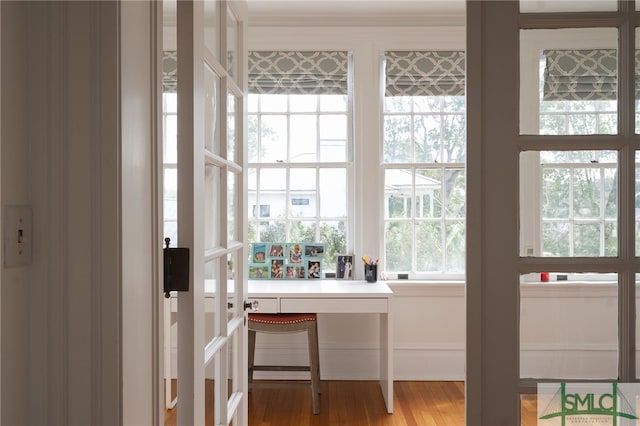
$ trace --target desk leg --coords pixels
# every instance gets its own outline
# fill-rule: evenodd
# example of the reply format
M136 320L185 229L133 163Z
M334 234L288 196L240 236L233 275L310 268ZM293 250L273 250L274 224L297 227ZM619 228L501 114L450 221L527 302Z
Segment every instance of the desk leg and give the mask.
M389 307L389 312L384 314L380 314L380 383L383 396L385 400L388 413L393 413L393 338L393 329L391 309Z

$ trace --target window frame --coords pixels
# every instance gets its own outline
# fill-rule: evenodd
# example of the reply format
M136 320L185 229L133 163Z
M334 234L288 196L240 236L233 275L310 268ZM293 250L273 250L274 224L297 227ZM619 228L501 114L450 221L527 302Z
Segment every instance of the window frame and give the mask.
M290 225L294 222L314 222L316 229L316 240L321 241L319 237L322 222L341 221L345 222L345 233L346 249L349 253L352 218L349 213L352 209L350 205L352 197L350 178L353 174L353 135L352 120L353 110L352 91L350 87L346 95L346 111L340 111L322 110L320 97L316 101L316 110L303 112L292 110L288 97L286 111L266 112L261 111L258 98L256 102L256 109L248 112L249 117L257 115L259 124L261 115L283 115L287 117L287 148L288 154L292 137L290 133L290 116L295 115L311 115L317 117L316 124L316 130L318 135L316 161L312 162L300 162L290 161L290 158L274 162L260 161L259 155L252 161L248 162L247 170L258 173L262 170L268 170L285 169L285 195L284 208L286 217L280 220L272 217L267 218L257 217L250 214L247 219L248 226L262 222L285 222L285 233L290 236ZM314 216L293 217L290 213L295 205L293 201L305 197L292 196L290 185L290 171L303 169L315 170L316 181L317 185L314 190L317 197L321 198L321 174L323 169L344 169L346 193L345 195L346 213L345 217L322 217L320 203L316 202L314 207L316 211ZM345 160L341 162L320 160L321 139L320 138L321 116L338 114L346 116L346 135ZM264 205L260 197L260 186L259 179L256 175L256 199L248 204ZM325 258L323 272L334 272L337 263ZM349 75L353 69L350 58L348 59ZM250 97L263 95L252 93ZM258 146L260 135L256 135ZM344 250L339 250L339 255ZM317 93L313 95L321 95ZM250 105L254 103L250 101Z
M421 223L439 223L441 230L446 230L447 223L462 222L466 229L466 205L464 214L460 217L449 216L446 212L446 205L441 206L442 212L438 217L426 217L418 214L416 202L416 185L415 180L416 172L423 170L438 170L444 173L448 170L461 170L465 173L465 162L431 162L417 161L414 150L416 133L413 127L416 117L433 115L441 117L448 116L462 116L464 121L465 111L449 111L442 107L445 101L440 99L438 111L425 112L416 110L413 100L414 96L405 96L412 99L410 111L385 111L383 98L382 123L383 127L387 117L400 116L408 117L412 123L411 127L415 132L411 136L411 162L386 162L384 156L385 138L384 131L381 140L383 155L381 159L381 165L383 176L383 183L386 179L386 173L390 170L410 170L412 174L412 187L411 196L405 198L411 198L413 209L406 215L402 217L392 217L388 215L387 207L386 186L385 182L385 194L383 200L383 211L382 216L384 232L382 236L383 246L386 241L386 227L388 223L397 222L408 222L412 228L411 234L412 254L411 271L402 271L388 272L389 275L407 274L410 279L439 279L458 280L464 278L464 261L462 271L446 271L447 261L446 236L443 232L441 236L441 253L439 262L444 270L436 271L424 271L420 272L416 271L419 255L417 250L418 242L417 229ZM386 247L383 252L383 265L387 266ZM464 151L466 156L466 137L464 143ZM385 55L381 55L384 68ZM466 251L463 245L463 256ZM384 86L386 81L380 82ZM466 193L466 182L464 192ZM464 95L459 96L464 99ZM439 96L429 96L434 98ZM454 96L444 96L448 98Z

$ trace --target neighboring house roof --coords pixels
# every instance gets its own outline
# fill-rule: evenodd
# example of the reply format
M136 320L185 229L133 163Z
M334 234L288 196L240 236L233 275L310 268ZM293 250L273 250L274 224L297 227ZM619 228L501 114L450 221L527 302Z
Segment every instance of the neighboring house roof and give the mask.
M413 183L413 175L410 171L401 169L387 169L385 176L385 193L389 194L410 195ZM415 174L415 188L417 194L422 194L439 189L441 185L440 181L419 174Z

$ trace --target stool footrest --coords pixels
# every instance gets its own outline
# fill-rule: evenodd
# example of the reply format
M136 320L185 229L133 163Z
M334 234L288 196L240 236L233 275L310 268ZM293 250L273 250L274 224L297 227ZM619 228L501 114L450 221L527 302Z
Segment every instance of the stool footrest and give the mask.
M308 372L311 370L309 366L295 366L273 365L255 365L249 368L254 371L304 371Z
M255 380L249 384L249 389L256 388L308 388L310 387L309 383L292 381L262 380Z

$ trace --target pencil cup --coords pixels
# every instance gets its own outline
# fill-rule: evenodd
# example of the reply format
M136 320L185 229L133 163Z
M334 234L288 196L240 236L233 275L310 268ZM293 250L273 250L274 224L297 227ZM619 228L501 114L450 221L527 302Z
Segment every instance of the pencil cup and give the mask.
M376 282L377 280L377 265L364 264L364 270L365 280L370 283Z

